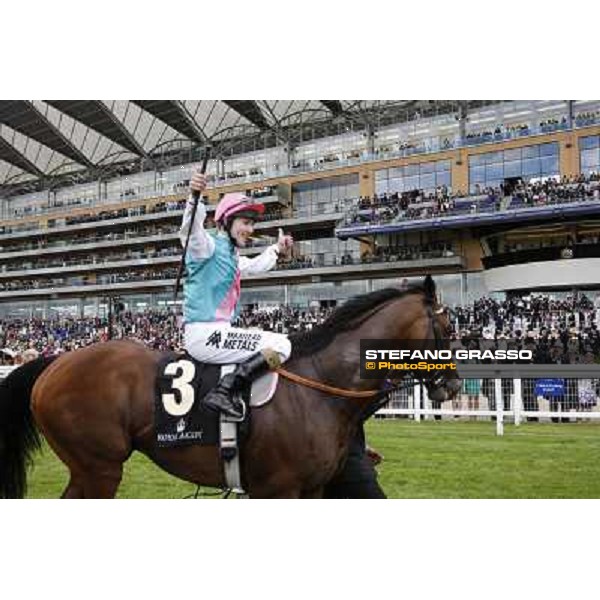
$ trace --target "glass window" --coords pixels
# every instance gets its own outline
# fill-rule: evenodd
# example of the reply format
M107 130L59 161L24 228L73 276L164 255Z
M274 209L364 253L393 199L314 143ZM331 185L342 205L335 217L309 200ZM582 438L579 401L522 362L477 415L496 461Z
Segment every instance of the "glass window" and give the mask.
M518 149L505 150L504 153L504 160L505 162L512 161L516 161L521 159L521 148L516 148Z
M503 179L499 179L495 180L494 179L490 179L485 182L486 187L498 187L503 183Z
M451 186L451 174L448 170L444 172L436 174L436 184L437 186L441 186L446 185L449 189Z
M281 303L282 293L283 290L278 285L277 287L265 286L266 287L242 288L241 292L240 299L242 305L253 304L265 304L278 305Z
M485 181L485 166L479 166L470 168L470 178L471 182L481 182Z
M395 178L389 180L389 188L392 190L397 190L401 188L404 180L401 178Z
M318 202L325 202L331 199L332 191L334 188L337 192L337 188L326 187L322 187L317 190L317 192L315 200Z
M540 157L539 156L539 146L535 145L537 146L529 146L522 148L522 155L523 159L527 159Z
M540 150L540 156L558 156L559 151L558 148L558 143L554 142L552 143L541 144L539 148Z
M447 274L445 275L439 275L434 277L439 297L441 302L450 306L462 305L464 302L462 286L462 275L458 274Z
M504 152L500 151L499 152L495 152L487 153L483 156L485 156L485 162L486 164L490 164L502 162L503 158L503 153Z
M541 171L540 162L539 158L534 158L532 159L523 160L523 175L532 177L533 176L539 176Z
M581 165L582 169L587 168L592 168L597 166L600 162L600 153L598 148L591 149L581 150L580 155Z
M402 192L417 189L433 189L437 185L446 185L450 186L451 180L450 161L439 161L419 164L413 164L402 167L394 168L384 171L389 175L384 178L381 174L384 170L376 171L377 175L375 183L376 191L377 195L387 192ZM356 190L358 190L358 184L356 184Z
M418 175L413 177L409 177L405 178L404 183L404 191L414 190L419 188L419 179Z
M472 166L479 166L485 164L485 154L476 154L469 157L469 165Z
M557 156L546 156L540 159L541 165L541 175L554 175L559 174L559 161Z
M502 163L498 164L493 164L485 166L485 178L486 182L491 179L500 179L504 177L504 168Z
M420 189L427 190L431 190L435 188L435 176L434 172L429 174L425 174L421 176Z
M521 160L515 160L504 163L504 176L508 178L509 177L518 177L521 173L522 168L522 164Z
M589 136L580 138L579 143L581 150L593 148L598 148L600 144L600 136Z
M382 193L388 192L388 181L386 180L380 180L375 182L375 192L378 196L384 194ZM400 191L402 190L397 190Z
M418 175L419 173L419 165L417 164L409 164L411 165L406 165L404 168L404 175L405 177Z
M466 302L470 303L483 297L490 295L490 292L486 285L485 276L481 273L473 272L471 273L467 273L466 280Z

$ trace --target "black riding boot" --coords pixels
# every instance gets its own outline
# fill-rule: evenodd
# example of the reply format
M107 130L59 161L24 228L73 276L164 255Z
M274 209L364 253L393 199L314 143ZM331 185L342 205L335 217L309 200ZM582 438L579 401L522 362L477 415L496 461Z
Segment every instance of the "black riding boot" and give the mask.
M240 419L244 418L245 408L243 402L240 398L238 392L244 387L280 363L279 356L274 351L265 351L252 356L246 362L239 364L233 372L225 375L214 389L207 394L203 401L204 405L211 409L221 412L235 419Z

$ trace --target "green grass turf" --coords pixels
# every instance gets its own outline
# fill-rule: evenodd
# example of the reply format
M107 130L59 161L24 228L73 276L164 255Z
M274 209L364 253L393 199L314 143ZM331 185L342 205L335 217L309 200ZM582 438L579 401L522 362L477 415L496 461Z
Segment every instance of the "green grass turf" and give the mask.
M587 423L558 424L530 423L519 426L506 425L504 437L496 436L494 422L427 421L419 423L406 420L371 420L367 425L368 442L384 455L385 459L379 468L380 483L390 498L600 498L600 425ZM127 464L118 496L122 498L182 498L195 492L195 486L169 476L138 453ZM58 498L67 482L67 471L48 447L34 457L34 466L29 475L28 498ZM215 494L216 490L204 489L203 495Z

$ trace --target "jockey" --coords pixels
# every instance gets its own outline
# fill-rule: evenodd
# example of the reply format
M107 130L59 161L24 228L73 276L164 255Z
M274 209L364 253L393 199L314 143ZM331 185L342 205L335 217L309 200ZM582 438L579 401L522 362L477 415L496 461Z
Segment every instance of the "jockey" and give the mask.
M292 247L292 237L279 230L278 241L253 259L239 255L239 249L244 247L253 232L254 224L264 212L264 206L241 193L230 193L223 197L216 208L215 219L218 228L213 232L207 232L204 226L206 207L200 199L192 228L185 261L187 273L184 289L185 348L192 357L203 362L219 364L237 364L236 369L222 378L216 387L202 400L207 407L238 419L243 418L245 407L235 392L269 370L275 368L288 359L291 352L291 344L287 336L272 332L235 328L230 325L239 313L240 276L265 272L273 268L280 253ZM184 247L190 227L193 203L190 194L179 235ZM191 178L190 189L201 194L206 187L206 176L198 172Z

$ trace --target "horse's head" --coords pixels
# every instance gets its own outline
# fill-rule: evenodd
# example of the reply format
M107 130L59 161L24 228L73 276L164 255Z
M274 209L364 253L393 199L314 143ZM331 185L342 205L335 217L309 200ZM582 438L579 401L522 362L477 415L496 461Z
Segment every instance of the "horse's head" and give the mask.
M440 304L437 299L436 288L432 277L427 275L423 284L424 298L424 305L428 322L427 333L424 339L426 341L424 349L439 350L448 350L450 346L450 337L452 329L448 307ZM422 379L425 384L430 399L436 402L443 402L456 396L462 385L456 370L445 369L428 372Z

